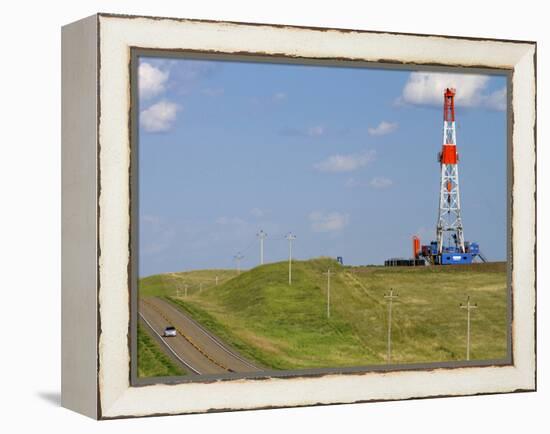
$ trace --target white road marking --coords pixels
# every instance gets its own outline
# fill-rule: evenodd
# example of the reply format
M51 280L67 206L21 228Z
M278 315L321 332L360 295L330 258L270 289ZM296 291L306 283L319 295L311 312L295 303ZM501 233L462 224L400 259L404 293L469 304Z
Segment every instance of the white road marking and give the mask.
M140 311L139 315L143 320L150 328L161 340L165 346L169 349L172 354L189 369L195 373L201 376L201 372L194 368L187 362L180 357L170 346L163 338L155 329L150 323L142 314Z
M199 330L200 330L210 339L218 346L233 357L239 360L245 364L255 369L259 369L259 368L237 354L235 353L225 346L213 336L201 325L196 321L180 311L175 307L170 304L170 302L166 302L170 308L174 310L178 314L183 316L190 321L196 325Z

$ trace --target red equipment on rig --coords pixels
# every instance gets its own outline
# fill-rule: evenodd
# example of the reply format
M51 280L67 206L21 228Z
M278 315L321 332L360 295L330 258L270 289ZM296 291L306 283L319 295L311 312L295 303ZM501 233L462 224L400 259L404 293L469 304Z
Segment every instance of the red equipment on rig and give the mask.
M413 243L413 259L415 259L419 257L420 251L421 250L420 243L420 239L419 237L415 235L412 239Z

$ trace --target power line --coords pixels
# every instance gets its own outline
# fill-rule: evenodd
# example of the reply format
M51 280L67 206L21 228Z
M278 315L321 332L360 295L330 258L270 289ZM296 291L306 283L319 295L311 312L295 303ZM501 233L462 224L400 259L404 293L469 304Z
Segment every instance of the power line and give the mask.
M391 350L392 352L391 343L392 321L392 310L393 300L399 296L393 293L393 287L388 294L383 296L389 302L388 307L388 322L387 345L387 364L391 364Z
M478 308L477 303L473 304L470 304L470 296L467 296L467 300L466 304L460 304L460 308L462 309L466 309L467 311L467 337L466 360L469 361L470 359L470 337L471 325L470 327L471 319L471 310Z
M245 248L240 251L241 252L245 252L247 251L254 246L255 242L255 240L252 240Z
M327 319L331 318L330 317L330 282L331 272L330 267L325 274L324 272L323 274L327 275Z
M293 284L292 283L292 243L296 238L296 236L289 232L286 236L287 241L288 239L289 245L289 275L288 273L289 279L289 285Z
M239 275L241 270L240 268L240 264L241 260L245 257L239 252L234 256L234 260L236 261L237 265L237 271Z
M270 240L285 240L287 236L286 234L280 234L282 235L272 236L271 235Z
M267 236L267 232L266 234L263 230L260 230L257 234L258 239L259 237L260 243L260 265L263 265L264 263L264 241Z

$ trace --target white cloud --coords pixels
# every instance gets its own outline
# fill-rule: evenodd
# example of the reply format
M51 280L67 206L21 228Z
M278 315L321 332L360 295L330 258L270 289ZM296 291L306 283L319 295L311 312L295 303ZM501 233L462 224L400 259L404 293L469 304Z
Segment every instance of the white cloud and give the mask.
M372 178L369 182L363 182L353 177L348 178L344 183L344 186L347 188L368 187L376 189L384 189L392 186L394 182L390 179L385 177L379 176L381 177L376 177Z
M148 58L147 61L141 62L140 67L142 69L144 88L145 92L142 96L149 98L162 94L165 90L169 89L179 95L184 95L193 92L197 92L205 94L209 96L218 96L222 89L209 88L205 85L200 87L201 81L214 75L224 67L220 62L205 61L188 59ZM203 87L207 87L206 92L203 92ZM140 92L142 91L140 82Z
M147 255L153 255L161 253L170 248L177 233L176 229L171 225L170 225L159 216L153 215L144 215L140 217L141 226L140 224L141 243L142 247L141 252Z
M507 100L507 90L505 86L502 89L495 91L488 95L484 99L484 106L491 109L502 111L506 110Z
M314 232L334 232L342 230L349 222L349 215L337 212L324 213L320 211L314 211L309 214L309 219L311 223L311 227Z
M371 135L376 136L380 136L388 134L396 130L398 126L398 124L394 122L390 122L382 121L378 126L374 127L369 127L367 132Z
M287 100L287 94L283 92L277 92L272 96L272 100L275 102L282 102Z
M480 92L485 88L490 76L465 74L434 73L412 72L403 90L402 97L404 102L414 104L420 104L441 105L443 101L443 93L446 87L457 88L456 103L461 105L468 106L476 105Z
M170 63L173 67L174 74L180 82L189 83L196 82L204 78L210 77L222 68L221 64L217 62L213 62L206 60L196 60L190 59L182 61L181 59Z
M365 151L361 153L344 155L339 154L333 155L318 163L314 164L314 168L322 172L330 172L334 173L343 172L350 172L359 169L374 160L375 156L375 150L371 150L369 151Z
M374 177L369 183L370 186L377 189L382 189L387 188L393 185L393 181L391 179L383 177Z
M257 208L253 208L250 212L252 216L257 217L255 218L260 218L264 216L266 212L261 209Z
M360 182L354 178L352 177L351 177L347 179L344 184L346 188L354 188L359 186L360 184Z
M229 217L223 216L216 219L216 223L220 225L242 225L246 223L244 220L238 217Z
M222 88L206 88L201 91L204 95L212 97L216 97L221 96L224 94L224 89Z
M325 131L325 127L321 125L316 125L318 126L313 126L307 129L307 135L313 137L318 137L324 135L326 130Z
M166 83L169 77L169 71L165 72L146 62L141 62L138 68L138 84L140 96L145 99L153 97L161 93L165 90Z
M506 87L488 94L486 88L491 76L468 74L438 73L412 72L408 80L403 89L401 97L397 100L399 104L442 105L443 101L443 93L445 88L449 87L457 89L455 102L458 106L469 107L483 107L496 110L504 110L506 106Z
M280 91L278 92L261 95L251 97L249 100L252 105L263 110L264 109L268 109L276 107L282 107L288 98L288 94L284 92Z
M164 100L152 105L140 113L140 123L146 132L164 132L169 130L176 118L177 112L180 108L177 104Z
M279 133L285 136L302 137L319 137L323 136L327 134L327 129L324 125L318 124L320 125L314 125L309 127L299 128L292 127L284 128Z

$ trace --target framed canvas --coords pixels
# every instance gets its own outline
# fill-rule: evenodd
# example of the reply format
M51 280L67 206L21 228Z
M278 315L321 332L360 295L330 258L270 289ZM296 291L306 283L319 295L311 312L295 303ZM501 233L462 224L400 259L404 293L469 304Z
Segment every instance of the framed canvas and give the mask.
M65 26L62 32L62 406L98 419L531 391L536 390L536 46L534 42L99 14Z

